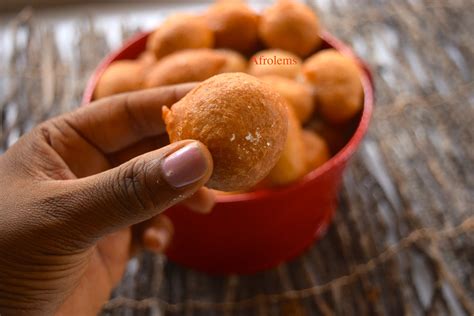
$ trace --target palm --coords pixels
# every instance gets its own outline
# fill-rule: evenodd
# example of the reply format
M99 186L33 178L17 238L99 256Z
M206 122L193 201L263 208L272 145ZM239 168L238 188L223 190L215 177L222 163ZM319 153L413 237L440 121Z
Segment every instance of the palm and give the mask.
M129 258L131 246L131 229L128 228L107 236L103 239L88 253L89 259L88 265L80 278L77 286L58 311L58 315L71 315L75 314L86 315L96 315L100 310L102 305L108 298L111 291L121 278Z
M167 245L172 235L172 223L163 215L158 214L175 202L194 193L193 202L187 201L196 210L211 210L214 195L208 190L199 189L209 178L212 171L212 161L208 160L206 173L197 182L179 190L160 180L161 174L155 162L186 144L181 142L156 151L166 138L159 108L164 104L172 104L189 90L189 86L174 86L121 95L92 104L77 111L46 122L23 137L0 158L0 189L2 200L0 211L4 217L0 223L11 233L0 239L1 249L6 251L0 257L1 272L0 292L9 294L6 306L0 306L0 312L12 315L48 314L55 310L58 315L96 315L120 279L128 260L137 247L159 252ZM137 172L138 161L154 167L148 178ZM130 176L138 182L139 191L129 189ZM149 153L130 162L124 162L145 152ZM150 192L148 180L155 184ZM23 289L18 293L9 291L19 288ZM142 197L146 197L146 203L142 204ZM10 299L17 294L19 299Z

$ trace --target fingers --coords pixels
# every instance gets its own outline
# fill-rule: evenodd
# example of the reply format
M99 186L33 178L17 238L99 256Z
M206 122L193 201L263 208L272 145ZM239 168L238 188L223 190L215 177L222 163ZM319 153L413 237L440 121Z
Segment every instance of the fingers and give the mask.
M165 127L161 117L161 109L164 104L172 105L187 93L195 84L186 84L169 86L118 95L91 103L75 111L47 121L41 124L27 137L23 141L31 144L38 148L38 144L57 155L63 160L75 177L84 177L107 170L117 162L114 158L118 157L120 162L124 162L124 157L130 157L137 153L142 153L147 149L152 149L154 141L165 133Z
M79 110L65 115L64 119L68 125L74 129L80 137L82 137L105 154L119 151L145 138L153 136L159 135L165 132L165 127L161 115L161 108L164 104L170 106L180 99L196 85L191 83L162 87L117 95L107 98L101 99L88 105L83 106Z
M165 214L161 214L131 227L134 235L131 251L131 256L141 249L145 249L156 253L165 251L169 245L174 234L174 229L171 221ZM181 203L185 205L192 210L201 213L209 213L212 209L215 203L215 195L213 191L202 186L199 190L190 197Z
M118 229L144 221L158 214L167 208L188 198L207 182L212 172L212 158L206 147L199 142L187 140L175 143L135 158L126 163L97 175L70 181L56 181L50 189L54 192L55 196L60 196L68 202L60 204L68 205L68 210L62 210L62 214L66 212L67 218L80 227L87 227L86 233L92 238L98 238ZM61 195L59 191L66 192Z
M173 225L171 221L167 216L163 215L159 215L149 220L143 228L141 236L141 244L143 248L150 251L157 252L161 252L165 250L169 245L172 239L174 232Z
M157 149L165 146L169 144L169 138L167 134L146 138L118 152L108 155L108 159L113 166L117 166L128 161L129 160L143 154Z
M174 229L171 221L164 213L151 218L132 227L134 239L131 250L132 255L142 248L150 251L157 252L161 252L165 251L171 241L174 234ZM215 203L215 195L213 191L207 188L202 187L190 197L184 201L182 203L192 210L201 213L209 213L212 209Z
M132 240L131 247L129 250L129 256L132 257L144 249L150 251L157 253L165 251L171 242L174 234L174 228L171 220L165 214L161 214L151 218L148 220L140 223L131 227L132 235Z
M205 187L203 187L200 189L189 198L185 200L182 204L183 204L190 209L196 212L205 214L210 213L215 204L216 197L214 191L211 190Z

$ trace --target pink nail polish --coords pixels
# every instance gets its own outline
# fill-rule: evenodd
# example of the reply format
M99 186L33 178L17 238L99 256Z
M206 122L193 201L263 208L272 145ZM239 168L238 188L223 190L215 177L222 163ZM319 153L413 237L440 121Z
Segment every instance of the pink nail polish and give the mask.
M208 163L199 146L195 143L191 143L173 153L164 159L162 164L162 168L165 180L171 185L176 188L180 188L189 185L198 181L205 175L208 168Z

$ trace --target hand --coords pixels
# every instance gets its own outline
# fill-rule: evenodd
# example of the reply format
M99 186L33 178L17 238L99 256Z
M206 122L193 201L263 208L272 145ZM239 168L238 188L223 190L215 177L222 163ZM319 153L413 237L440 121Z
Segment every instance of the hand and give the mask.
M183 141L159 148L166 143L165 128L161 118L161 106L173 104L190 90L193 85L177 85L115 96L97 101L72 112L43 123L24 136L0 158L0 315L96 315L120 279L131 255L142 247L157 251L162 251L171 237L172 225L164 215L157 216L165 209L190 197L185 203L195 210L207 211L212 207L213 197L210 191L202 188L212 173L212 159L206 147L197 141Z

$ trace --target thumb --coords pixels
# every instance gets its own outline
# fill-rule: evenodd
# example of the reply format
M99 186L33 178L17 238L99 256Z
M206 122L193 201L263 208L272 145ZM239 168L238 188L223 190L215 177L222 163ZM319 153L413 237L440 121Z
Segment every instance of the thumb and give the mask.
M197 141L186 140L172 144L137 157L117 167L96 175L71 181L66 187L68 192L64 198L72 197L61 205L68 203L68 216L82 231L87 237L97 238L118 229L138 223L154 216L173 205L189 197L207 182L212 172L212 158L207 148L201 143Z

